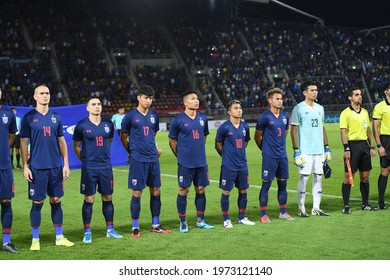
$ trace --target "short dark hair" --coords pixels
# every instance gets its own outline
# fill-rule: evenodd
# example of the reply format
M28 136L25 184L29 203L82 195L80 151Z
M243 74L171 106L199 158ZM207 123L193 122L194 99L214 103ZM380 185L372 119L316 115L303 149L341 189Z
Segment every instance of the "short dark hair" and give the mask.
M151 86L145 85L141 85L143 86L140 86L138 90L138 94L136 95L142 95L151 96L153 97L155 92L153 88Z
M227 108L228 112L234 104L238 104L241 105L241 101L237 100L238 99L234 99L230 101L229 101L226 108Z
M352 96L353 95L353 91L358 90L360 90L360 88L356 86L354 86L350 88L345 92L349 95L347 96Z
M386 83L384 86L383 91L388 90L390 89L390 83Z
M183 100L187 95L192 94L196 94L199 98L198 92L196 90L192 89L187 89L189 90L186 90L182 95Z
M309 86L317 86L316 82L309 80L311 81L306 81L301 84L301 90L302 92L306 91Z

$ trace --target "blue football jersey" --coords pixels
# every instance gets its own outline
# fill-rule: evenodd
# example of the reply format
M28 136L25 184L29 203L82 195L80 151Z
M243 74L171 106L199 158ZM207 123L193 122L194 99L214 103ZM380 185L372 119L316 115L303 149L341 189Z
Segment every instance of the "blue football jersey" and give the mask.
M81 158L82 164L86 166L91 169L102 169L111 167L110 156L110 141L114 136L114 127L113 123L109 120L105 119L101 119L100 125L96 125L90 121L88 117L80 121L79 121L74 130L73 139L75 141L81 141L81 150L82 148Z
M11 110L0 105L0 113L1 117L0 128L0 170L5 170L12 167L10 155L9 138L9 134L15 134L17 130L16 123L15 114Z
M177 140L177 156L178 164L182 165L187 168L192 168L203 167L207 165L205 147L205 136L209 135L208 121L207 116L200 112L197 112L196 117L193 119L183 112L172 119L169 132L169 138Z
M282 110L281 109L278 118L268 109L260 116L256 124L256 130L260 130L263 131L262 142L262 152L274 158L282 158L287 157L286 146L286 132L289 128L289 118L287 113Z
M44 115L39 113L35 108L24 115L22 119L20 137L30 139L30 166L36 169L46 169L60 167L62 166L62 157L60 151L58 140L58 137L64 136L61 116L57 113L51 110L50 110Z
M132 108L125 116L122 121L121 128L123 133L129 133L129 146L131 152L131 156L135 159L140 162L154 162L158 160L158 156L155 139L155 134L159 129L159 117L158 113L150 109L146 115L141 114L136 108Z
M240 121L239 127L237 128L232 124L230 120L227 120L218 128L216 136L216 142L223 142L222 155L222 165L227 167L229 170L236 171L245 170L248 168L247 163L245 143L250 141L250 132L249 125L243 121Z

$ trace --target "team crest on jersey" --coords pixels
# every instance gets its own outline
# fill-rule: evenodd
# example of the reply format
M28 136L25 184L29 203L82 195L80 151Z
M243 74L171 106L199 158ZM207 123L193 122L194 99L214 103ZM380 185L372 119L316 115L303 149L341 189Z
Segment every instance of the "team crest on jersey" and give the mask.
M287 122L287 120L284 116L283 118L283 122L286 126Z
M224 178L222 181L222 185L225 186L226 184L226 180Z
M204 126L204 122L202 118L201 117L199 121L201 126Z
M54 115L52 115L51 119L54 124L57 122L56 117L55 119Z
M137 179L132 179L132 185L135 186L137 185Z
M268 176L268 170L264 170L263 172L263 176Z
M243 136L246 136L246 131L244 127L242 131L243 131Z
M183 176L179 176L179 182L182 183L183 181Z
M108 133L110 132L110 130L108 126L106 125L104 128L105 132Z
M30 191L30 196L34 196L35 192L35 189L30 189L29 193Z
M151 123L155 124L153 123L155 123L155 118L152 114L150 118Z
M6 124L8 123L8 117L4 115L2 118L3 123Z

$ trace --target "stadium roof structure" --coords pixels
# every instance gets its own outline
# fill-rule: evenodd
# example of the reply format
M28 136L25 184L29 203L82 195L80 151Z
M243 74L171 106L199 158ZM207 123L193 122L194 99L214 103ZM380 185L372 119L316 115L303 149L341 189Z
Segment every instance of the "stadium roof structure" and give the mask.
M371 30L386 29L390 28L390 21L388 18L388 11L385 7L385 1L376 1L334 0L320 0L316 1L308 0L241 0L232 0L239 6L240 14L244 16L265 17L269 19L273 18L277 20L308 23L313 21L318 22L322 21L328 26L334 26L358 28L366 31Z

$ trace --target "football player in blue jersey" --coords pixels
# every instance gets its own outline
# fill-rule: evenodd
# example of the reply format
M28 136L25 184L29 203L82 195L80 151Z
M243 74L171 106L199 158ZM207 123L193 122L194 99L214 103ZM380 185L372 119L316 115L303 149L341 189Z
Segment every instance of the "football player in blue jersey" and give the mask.
M64 136L61 116L49 108L50 98L50 92L48 87L43 84L35 88L33 96L36 102L36 107L24 115L22 119L20 136L21 138L21 149L23 164L23 173L24 179L28 181L29 193L29 199L33 201L30 213L30 219L32 234L32 243L30 249L34 251L40 250L40 242L39 238L41 221L41 209L48 194L51 207L51 218L54 226L56 237L55 245L70 247L76 245L63 236L62 228L63 220L63 212L61 204L61 198L64 194L64 188L63 181L67 179L70 174L67 145ZM30 142L30 151L28 151L29 140Z
M79 121L74 130L73 139L73 150L82 163L81 172L80 193L84 195L84 200L82 208L82 215L84 227L84 232L83 243L92 243L92 235L90 226L92 218L93 206L97 187L102 199L102 211L105 219L107 232L106 236L112 238L123 238L114 228L114 206L112 200L112 195L114 191L114 184L112 168L110 157L110 147L114 134L114 124L109 120L101 117L102 105L98 98L92 97L87 104L87 109L89 116Z
M130 209L132 220L132 238L140 238L140 231L139 220L141 205L141 198L143 190L148 186L150 193L150 206L152 217L152 232L166 234L172 232L161 226L160 221L161 202L160 191L161 184L160 173L160 166L158 156L158 152L155 139L155 136L159 129L159 117L158 113L149 108L153 102L154 90L149 86L144 85L139 88L137 96L138 106L129 111L125 116L122 122L121 129L121 142L126 150L131 156L128 180L128 188L132 190L132 197L130 203Z
M222 190L221 200L220 198L221 207L225 228L234 228L229 215L229 198L234 185L238 190L238 198L237 202L239 210L238 219L238 224L251 225L256 225L245 216L247 205L247 190L249 186L249 176L246 153L246 148L250 139L250 132L249 125L241 119L243 111L240 100L232 100L228 103L227 110L230 118L218 128L215 141L215 148L222 158L222 164L220 174L220 179L219 186Z
M16 253L20 251L11 242L11 235L13 216L11 201L14 196L14 184L12 168L12 162L10 154L10 147L13 145L17 129L15 116L13 112L0 104L0 113L1 115L0 128L0 197L1 213L2 235L3 241L2 250L13 253ZM2 92L0 88L0 101L2 97Z
M289 125L289 118L286 112L281 109L283 104L283 91L278 88L274 88L265 93L270 106L259 118L256 124L256 129L254 137L256 143L258 147L262 152L262 187L259 196L261 223L271 223L267 213L269 190L275 177L276 177L278 189L277 196L280 210L279 219L286 220L296 220L288 214L286 210L287 200L287 179L289 178L288 159L286 149L286 141Z
M186 217L187 198L191 185L194 184L196 193L195 202L197 217L197 221L196 226L200 228L211 229L215 227L207 223L204 218L204 214L206 206L206 197L205 192L206 186L210 184L205 148L206 139L209 132L207 116L198 111L199 107L199 99L196 90L189 90L183 93L183 101L185 110L173 118L170 125L169 136L169 144L172 151L177 158L178 166L178 181L179 187L177 199L177 206L180 223L180 232L184 233L188 232L188 225Z

